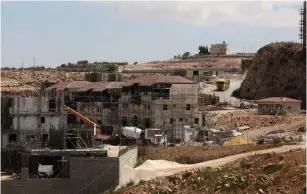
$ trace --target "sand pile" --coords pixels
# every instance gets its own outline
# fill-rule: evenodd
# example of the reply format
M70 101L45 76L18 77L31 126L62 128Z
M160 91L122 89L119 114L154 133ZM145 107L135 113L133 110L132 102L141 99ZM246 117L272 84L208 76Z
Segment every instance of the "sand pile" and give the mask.
M184 166L184 165L174 162L163 160L147 160L140 166L135 169L140 170L157 170L171 168L181 167Z

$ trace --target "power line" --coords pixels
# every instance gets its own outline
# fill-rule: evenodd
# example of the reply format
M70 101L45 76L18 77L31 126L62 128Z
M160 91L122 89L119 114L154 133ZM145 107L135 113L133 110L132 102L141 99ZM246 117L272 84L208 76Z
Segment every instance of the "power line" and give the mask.
M85 189L88 187L101 177L112 165L113 167L114 162L112 162L103 172L90 182L90 183L85 186L79 191L74 194L82 193L84 190Z

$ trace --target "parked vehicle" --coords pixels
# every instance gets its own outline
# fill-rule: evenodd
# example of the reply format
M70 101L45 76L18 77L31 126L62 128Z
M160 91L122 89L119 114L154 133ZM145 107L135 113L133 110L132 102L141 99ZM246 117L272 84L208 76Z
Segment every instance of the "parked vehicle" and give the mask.
M218 79L216 82L216 84L217 90L222 91L223 91L227 90L230 86L230 80L228 79Z

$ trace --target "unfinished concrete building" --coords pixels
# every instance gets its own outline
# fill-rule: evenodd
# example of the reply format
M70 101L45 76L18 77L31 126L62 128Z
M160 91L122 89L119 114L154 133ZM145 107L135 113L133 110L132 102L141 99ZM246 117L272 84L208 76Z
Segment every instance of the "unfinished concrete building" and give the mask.
M76 126L77 127L90 127L83 125L81 120L63 110L63 105L65 104L71 108L76 110L99 125L109 126L113 126L115 131L119 129L118 123L116 119L118 116L118 101L121 95L121 86L124 82L95 82L93 83L85 81L76 81L69 83L62 83L56 84L46 89L45 90L45 94L49 99L49 105L55 105L54 110L61 113L61 122L64 128Z
M94 82L106 82L121 81L122 79L122 75L119 73L98 73L93 72L85 74L85 81Z
M34 144L40 144L42 139L45 140L47 139L49 130L50 128L59 129L59 115L55 115L52 111L51 113L48 107L48 99L45 97L21 97L17 96L13 97L2 97L4 107L1 108L4 114L0 115L3 121L2 144L3 148L10 142L22 143L31 142Z
M194 125L201 125L201 115L198 110L198 85L187 79L179 76L142 76L135 79L127 81L122 88L122 97L120 98L119 113L119 117L122 126L136 126L140 128L159 128L165 130L169 141L179 141L183 139L183 130L185 125L193 126Z
M44 89L43 96L39 97L15 97L10 100L9 106L2 106L3 113L7 112L6 117L7 122L3 122L7 129L1 140L6 144L1 146L5 147L10 141L15 141L18 143L24 143L34 139L39 144L41 139L47 139L50 131L78 129L79 130L87 130L93 127L85 124L77 117L67 112L62 108L66 105L82 114L102 127L102 132L107 134L118 133L122 126L136 126L143 129L152 127L163 129L168 133L168 138L170 141L179 140L183 140L183 130L185 126L202 125L202 119L199 109L199 104L208 105L209 101L200 100L199 89L199 85L188 79L178 76L142 76L126 82L98 82L78 81L58 83Z

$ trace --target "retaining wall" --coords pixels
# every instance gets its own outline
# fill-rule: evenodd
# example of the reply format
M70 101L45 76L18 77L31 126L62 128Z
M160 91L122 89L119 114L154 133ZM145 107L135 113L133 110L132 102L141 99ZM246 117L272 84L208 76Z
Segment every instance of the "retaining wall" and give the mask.
M69 158L70 174L70 178L48 179L28 179L28 168L22 168L21 179L11 180L1 180L1 193L18 194L22 193L29 194L68 194L72 193L93 194L101 193L106 190L119 184L119 158L88 158L75 157Z
M68 158L69 162L69 166L70 178L46 179L29 179L29 172L28 168L21 168L21 178L12 180L1 180L1 193L18 194L22 193L27 194L75 194L95 194L102 193L112 187L118 186L120 177L123 176L125 166L133 167L137 164L138 154L138 147L129 147L118 157L95 158L77 157L72 157Z
M126 152L125 153L120 155L119 160L119 178L120 176L119 183L119 187L116 188L118 188L126 184L132 180L130 179L132 179L136 178L132 175L131 174L131 170L130 168L133 168L137 164L138 158L138 147L131 148L128 147ZM131 167L129 168L126 167Z
M123 174L123 170L122 170L125 166L132 167L132 168L137 164L138 160L138 147L133 147L135 148L130 148L128 151L123 154L119 156L119 176L121 177Z

